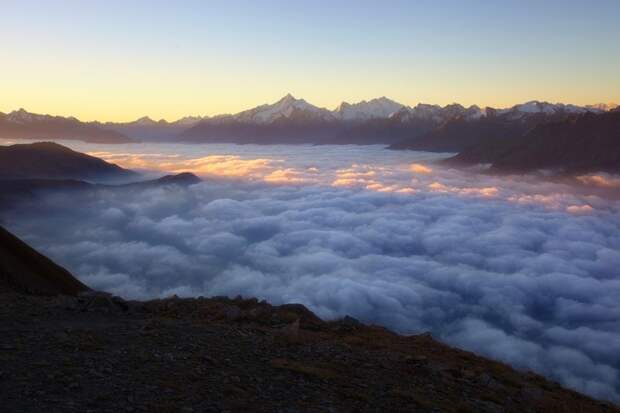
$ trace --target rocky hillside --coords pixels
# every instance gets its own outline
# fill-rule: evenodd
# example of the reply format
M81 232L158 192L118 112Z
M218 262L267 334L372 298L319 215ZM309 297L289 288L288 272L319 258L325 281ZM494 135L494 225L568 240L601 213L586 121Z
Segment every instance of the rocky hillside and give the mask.
M5 412L402 412L618 412L618 408L565 389L535 374L518 372L503 364L443 345L428 335L400 336L380 327L364 325L351 317L329 322L323 321L301 305L274 306L254 299L203 298L187 299L173 298L143 302L128 302L106 294L87 291L77 295L37 296L6 288L0 291L0 404ZM36 267L40 277L48 277L49 266Z

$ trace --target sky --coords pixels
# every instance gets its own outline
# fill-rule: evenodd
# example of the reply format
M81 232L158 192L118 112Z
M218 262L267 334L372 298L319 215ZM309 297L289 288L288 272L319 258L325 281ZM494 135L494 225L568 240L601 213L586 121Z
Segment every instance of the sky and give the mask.
M420 102L445 105L453 102L504 107L534 99L579 104L620 101L620 0L575 1L571 0L521 1L464 0L376 1L277 0L177 1L58 0L54 1L0 0L0 111L7 112L22 107L33 112L75 116L83 120L125 121L146 115L170 120L189 115L211 115L235 112L273 101L288 93L332 110L342 101L354 102L383 95L412 106Z

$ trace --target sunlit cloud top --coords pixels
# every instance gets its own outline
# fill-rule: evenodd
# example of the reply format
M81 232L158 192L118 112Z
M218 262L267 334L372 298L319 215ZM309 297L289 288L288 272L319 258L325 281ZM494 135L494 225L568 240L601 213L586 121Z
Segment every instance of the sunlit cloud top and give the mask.
M321 106L332 108L343 101L357 101L385 95L408 105L424 102L442 104L454 103L505 106L532 99L587 104L620 100L620 54L618 50L620 2L614 0L580 1L405 1L286 1L282 0L210 2L118 1L3 1L0 23L2 75L0 79L0 112L23 107L31 111L76 116L85 120L131 120L144 115L172 120L186 115L209 115L234 112L275 100L288 92Z

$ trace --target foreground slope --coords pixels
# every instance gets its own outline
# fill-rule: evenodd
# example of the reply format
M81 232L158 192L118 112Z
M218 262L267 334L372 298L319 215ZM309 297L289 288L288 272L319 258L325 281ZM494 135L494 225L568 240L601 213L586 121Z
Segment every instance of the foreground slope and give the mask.
M129 302L101 293L87 292L75 297L26 295L12 288L0 290L0 385L0 404L6 412L223 412L378 412L620 412L616 407L567 390L534 374L517 372L509 367L441 344L428 335L400 336L379 327L364 325L351 318L330 322L322 321L301 305L274 306L254 299L203 298L187 299L172 298L145 302ZM40 278L49 272L49 267L37 267Z
M5 229L0 226L0 289L17 291L24 293L50 295L64 294L69 295L75 295L89 289L74 277L70 273L30 247Z

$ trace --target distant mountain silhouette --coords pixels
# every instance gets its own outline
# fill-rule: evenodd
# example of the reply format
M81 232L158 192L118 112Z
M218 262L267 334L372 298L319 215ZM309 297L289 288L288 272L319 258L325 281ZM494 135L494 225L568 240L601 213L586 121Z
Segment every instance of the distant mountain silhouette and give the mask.
M196 124L204 118L188 116L173 122L168 122L164 120L155 121L147 117L143 117L135 121L129 122L113 122L99 123L100 127L110 130L140 141L157 142L170 142L175 140L179 134Z
M40 142L31 144L20 144L8 146L0 146L0 179L32 178L55 179L71 179L106 182L125 181L138 178L138 174L134 172L104 161L98 158L74 151L59 144L48 142Z
M166 175L160 178L152 180L128 184L123 186L127 186L131 185L135 186L160 185L178 185L183 186L192 185L198 183L202 181L199 177L192 173L186 172L172 175Z
M467 117L462 115L463 110L457 111L453 117L447 119L427 133L417 136L413 136L391 145L391 149L405 149L440 152L458 152L482 144L495 144L495 140L508 140L521 136L538 125L551 122L561 121L581 114L592 113L605 113L600 110L560 104L555 105L543 102L533 101L506 109L499 110L491 108L486 108L483 116Z
M70 194L78 192L98 190L98 189L115 190L129 190L144 189L153 187L174 185L177 186L188 186L201 182L201 179L192 173L181 173L174 175L167 175L157 179L141 181L124 184L115 185L95 184L77 180L55 179L0 179L0 207L6 207L14 203L27 199L31 199L51 193L57 193Z
M540 123L563 119L574 114L592 113L604 113L603 106L582 107L571 105L532 101L505 109L481 108L477 106L465 107L456 103L445 106L419 104L414 107L408 107L384 97L354 104L343 103L333 111L317 107L288 95L273 104L260 106L234 115L219 116L202 120L179 135L179 140L191 143L221 142L274 144L279 143L346 144L391 144L393 149L410 149L432 151L459 151L472 146L491 136L510 137L521 134Z
M288 94L276 102L262 105L234 114L227 114L210 117L188 116L172 122L163 120L156 121L146 116L131 122L81 122L75 118L33 114L22 109L6 114L0 113L0 138L18 139L23 138L77 139L89 142L122 143L134 140L149 142L297 144L393 144L395 149L415 149L439 151L460 150L475 143L476 127L482 127L487 137L497 127L501 133L519 131L526 126L532 127L539 123L559 120L571 115L589 113L602 113L615 109L615 104L596 104L587 106L531 101L504 109L484 108L474 105L467 107L454 103L445 106L422 104L411 107L384 97L353 103L343 102L333 110L322 108ZM454 134L462 127L466 128L470 136L462 141Z
M82 122L75 118L71 117L66 117L34 114L21 109L7 114L0 113L0 138L7 139L55 139L78 140L97 143L123 143L132 142L133 140L119 132L103 128L98 123L92 123Z
M391 149L407 149L423 151L442 152L458 152L477 145L494 139L501 140L510 139L523 134L530 127L529 123L510 121L501 118L493 117L472 121L461 118L451 120L431 130L427 133L417 137L410 137L406 140L395 143L390 146Z
M76 279L72 274L35 250L5 229L0 226L0 288L23 293L46 295L54 295L58 294L73 295L89 290L89 288Z
M571 173L579 173L595 171L620 172L620 111L616 110L599 114L587 113L580 115L573 115L564 120L539 124L520 136L503 139L499 136L487 137L477 144L466 149L448 161L456 164L491 163L491 169L500 172L524 172L545 169Z
M204 119L179 135L179 140L192 143L220 142L274 144L282 143L343 144L391 144L430 131L443 120L456 116L471 116L474 109L451 104L445 108L428 105L419 105L414 108L407 107L384 97L354 104L343 103L333 111L311 105L302 99L297 99L289 94L273 104L260 106L234 115L226 115Z

